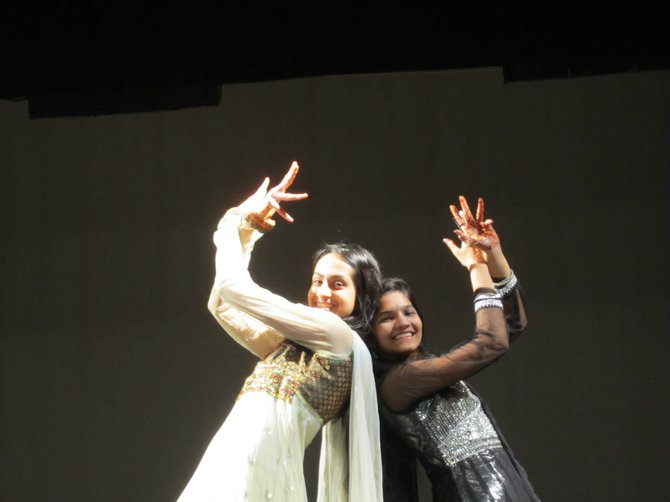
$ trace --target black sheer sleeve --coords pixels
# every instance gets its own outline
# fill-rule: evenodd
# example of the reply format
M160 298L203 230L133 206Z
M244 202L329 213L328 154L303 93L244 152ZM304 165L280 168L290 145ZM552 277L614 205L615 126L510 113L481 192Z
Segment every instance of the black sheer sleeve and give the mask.
M502 298L504 315L510 342L514 341L524 330L527 325L527 321L526 312L524 304L524 293L513 271L510 276L504 279L498 279L494 278L496 289Z
M441 356L427 359L417 359L405 362L389 370L385 377L381 387L383 400L390 409L397 412L406 409L416 401L456 382L472 376L498 359L508 349L508 338L502 309L494 307L479 310L476 314L476 327L474 336Z
M381 396L388 408L395 412L406 410L418 400L457 382L472 376L493 363L503 355L509 347L509 343L523 331L527 323L521 290L515 277L513 283L496 283L496 290L502 298L502 308L497 307L481 308L476 312L476 326L474 336L452 348L448 353L436 357L418 358L409 360L388 370L381 384Z

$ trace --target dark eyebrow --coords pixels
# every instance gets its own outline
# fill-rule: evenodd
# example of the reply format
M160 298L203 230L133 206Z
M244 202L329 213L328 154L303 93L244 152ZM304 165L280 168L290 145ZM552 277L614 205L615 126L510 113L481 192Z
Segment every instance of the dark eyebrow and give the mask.
M346 275L342 274L334 274L330 276L327 277L330 279L343 279L352 280L351 278ZM313 272L312 276L324 277L325 276L321 274L315 271L316 272Z
M415 308L413 304L412 303L408 303L408 304L403 305L389 309L384 310L377 313L378 316L384 314L397 311L402 310L409 308Z

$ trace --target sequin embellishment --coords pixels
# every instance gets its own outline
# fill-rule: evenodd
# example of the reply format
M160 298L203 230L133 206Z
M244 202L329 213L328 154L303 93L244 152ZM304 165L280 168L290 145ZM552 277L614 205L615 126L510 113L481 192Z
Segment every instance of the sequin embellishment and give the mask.
M292 402L297 393L317 412L325 423L336 417L342 410L350 394L352 371L352 359L329 359L297 345L290 341L285 341L272 353L256 366L255 370L247 379L239 395L251 392L264 392L277 399Z
M441 456L447 465L452 466L460 461L489 449L501 447L501 443L490 421L482 409L479 399L470 392L466 385L460 381L431 398L423 400L414 411L423 431L437 447Z

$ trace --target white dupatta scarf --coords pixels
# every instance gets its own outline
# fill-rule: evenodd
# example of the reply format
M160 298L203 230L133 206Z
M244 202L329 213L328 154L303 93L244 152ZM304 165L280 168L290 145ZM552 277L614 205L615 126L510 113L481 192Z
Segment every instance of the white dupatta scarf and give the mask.
M330 422L323 429L319 473L318 502L382 502L383 498L382 469L379 434L379 421L375 383L370 353L361 338L354 332L352 336L353 342L353 365L350 404L346 416Z

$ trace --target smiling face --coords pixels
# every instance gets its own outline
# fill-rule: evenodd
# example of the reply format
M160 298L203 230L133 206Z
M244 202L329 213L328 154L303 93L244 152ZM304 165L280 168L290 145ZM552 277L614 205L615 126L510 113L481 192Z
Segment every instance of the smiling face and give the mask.
M343 318L350 316L355 308L356 292L354 277L355 270L336 253L328 253L318 260L315 266L308 295L308 306L328 310Z
M373 332L378 349L387 357L395 359L405 359L420 346L422 338L422 320L409 298L403 293L399 291L390 291L382 296L379 302L378 312L374 320Z

